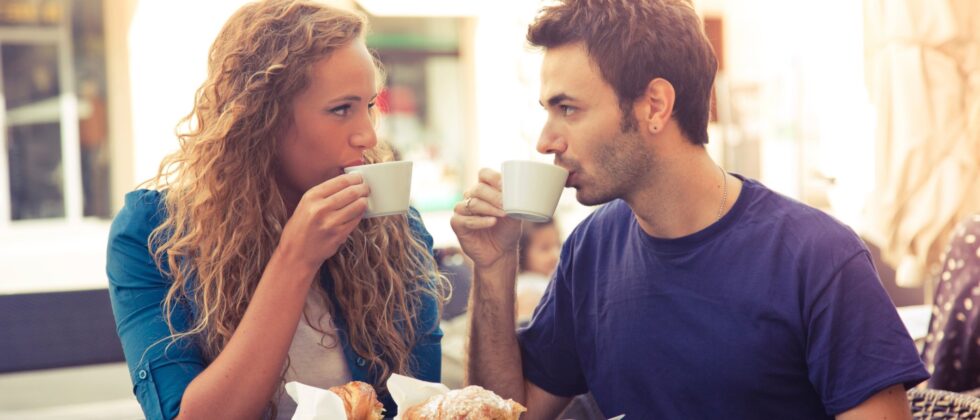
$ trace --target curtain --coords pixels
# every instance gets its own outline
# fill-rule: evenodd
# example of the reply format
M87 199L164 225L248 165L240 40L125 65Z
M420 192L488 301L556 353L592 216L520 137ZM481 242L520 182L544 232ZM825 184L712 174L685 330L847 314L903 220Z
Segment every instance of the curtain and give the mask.
M930 274L938 271L940 255L957 223L980 209L980 2L972 0L865 0L865 44L866 80L871 100L877 113L875 168L875 191L867 206L867 237L881 249L883 260L896 268L896 284L906 287L921 287Z

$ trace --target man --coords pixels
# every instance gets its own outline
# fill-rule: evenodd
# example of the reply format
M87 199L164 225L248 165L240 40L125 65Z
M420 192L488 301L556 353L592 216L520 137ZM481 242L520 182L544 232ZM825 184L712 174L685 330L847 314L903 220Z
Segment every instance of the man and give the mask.
M705 152L710 94L717 63L693 7L683 0L565 0L544 10L527 32L530 43L545 49L540 98L549 115L536 147L570 172L567 184L585 205L605 204L576 228L563 246L559 266L529 326L514 334L514 281L521 224L501 211L500 174L485 168L457 206L451 222L463 249L476 265L471 300L469 380L527 405L527 419L553 419L573 396L590 391L607 417L626 413L627 418L911 418L904 390L928 377L912 341L878 279L866 248L851 230L821 212L774 193L756 181L724 172Z

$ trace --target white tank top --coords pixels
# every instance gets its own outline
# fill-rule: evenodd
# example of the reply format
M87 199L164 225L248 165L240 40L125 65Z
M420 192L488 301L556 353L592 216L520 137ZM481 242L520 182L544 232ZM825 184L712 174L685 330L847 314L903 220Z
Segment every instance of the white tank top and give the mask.
M352 379L340 342L336 338L336 328L324 303L325 296L319 291L312 288L306 299L305 307L288 353L289 363L285 376L285 382L297 381L304 384L324 389L345 384ZM295 403L282 387L279 393L277 419L291 419L296 409Z

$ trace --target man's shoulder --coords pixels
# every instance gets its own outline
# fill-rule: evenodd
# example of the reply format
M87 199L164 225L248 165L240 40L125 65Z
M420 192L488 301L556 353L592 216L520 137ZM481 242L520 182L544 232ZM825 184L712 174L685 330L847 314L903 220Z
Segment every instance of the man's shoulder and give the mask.
M752 199L748 207L740 228L758 230L768 236L781 238L787 247L802 250L821 250L831 248L849 252L856 252L865 248L863 242L853 229L826 212L771 190L754 180L746 180L744 187L750 191Z

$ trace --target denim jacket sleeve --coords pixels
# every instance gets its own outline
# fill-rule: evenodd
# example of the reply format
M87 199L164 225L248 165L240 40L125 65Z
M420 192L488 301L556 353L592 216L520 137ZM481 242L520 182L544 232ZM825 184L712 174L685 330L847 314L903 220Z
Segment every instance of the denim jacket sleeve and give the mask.
M187 386L206 366L199 348L187 339L173 341L164 319L162 304L171 282L157 268L148 247L148 238L152 230L162 222L163 214L161 194L155 191L139 190L127 194L124 207L114 219L108 239L107 264L110 297L117 328L134 386L134 393L148 419L172 419L178 414L183 394ZM176 311L171 320L177 330L185 329L190 318L187 309Z

